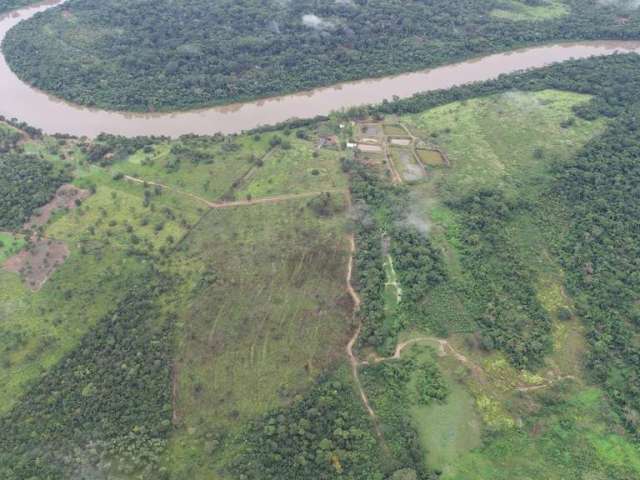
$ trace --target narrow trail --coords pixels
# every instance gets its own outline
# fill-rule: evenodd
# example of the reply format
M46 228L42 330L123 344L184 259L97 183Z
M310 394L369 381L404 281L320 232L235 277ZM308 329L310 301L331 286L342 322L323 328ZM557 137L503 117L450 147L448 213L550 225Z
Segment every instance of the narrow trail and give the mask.
M216 209L231 208L243 206L248 206L264 204L278 203L302 198L306 198L320 195L324 193L337 193L344 194L346 190L340 189L332 189L320 191L316 191L293 194L285 194L248 200L249 199L224 202L225 201L216 202L212 202L192 193L180 190L164 184L125 175L123 178L134 183L145 184L158 187L164 189L189 197L203 203L210 208Z
M348 357L350 362L355 385L358 390L361 400L372 421L377 436L382 440L383 436L378 424L377 417L370 403L362 385L359 375L359 368L361 363L355 355L353 351L354 346L360 335L362 328L362 322L358 319L358 326L352 337L348 343L346 349ZM355 237L352 233L349 238L350 246L350 253L346 278L347 282L347 289L353 300L354 305L353 314L353 318L356 319L361 305L361 299L353 287L352 281L354 257L356 249Z
M354 347L358 340L362 330L362 321L358 318L358 325L346 348L347 355L350 363L354 382L366 411L371 418L374 429L384 448L388 451L376 414L370 403L359 376L359 370L361 366L373 365L401 359L404 350L417 343L428 343L437 344L440 356L446 356L450 355L462 364L468 367L474 377L483 384L488 376L482 367L457 350L448 340L431 336L418 337L398 343L393 355L388 357L381 357L374 353L370 354L367 360L360 360L354 352ZM356 248L355 236L351 234L349 238L350 246L350 253L346 277L347 290L354 302L353 318L356 319L362 303L361 299L352 284L353 265ZM526 393L547 388L563 380L578 380L574 375L560 375L555 378L545 379L544 383L533 385L522 385L514 387L514 391ZM351 196L347 195L349 205Z

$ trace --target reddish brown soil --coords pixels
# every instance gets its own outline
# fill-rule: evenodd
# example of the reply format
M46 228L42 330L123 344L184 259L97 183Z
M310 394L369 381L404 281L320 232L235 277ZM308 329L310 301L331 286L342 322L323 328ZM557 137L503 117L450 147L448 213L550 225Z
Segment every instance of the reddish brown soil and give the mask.
M80 189L70 184L67 184L60 187L57 191L53 199L47 204L39 208L29 221L25 224L24 228L26 229L39 226L46 224L49 219L56 210L64 208L68 208L71 209L76 208L76 199L82 200L86 198L90 195L89 191Z
M69 250L65 243L59 241L48 239L37 239L33 238L31 242L31 247L22 251L5 261L4 268L8 271L21 274L26 284L33 291L39 291L58 266L62 264L69 255Z

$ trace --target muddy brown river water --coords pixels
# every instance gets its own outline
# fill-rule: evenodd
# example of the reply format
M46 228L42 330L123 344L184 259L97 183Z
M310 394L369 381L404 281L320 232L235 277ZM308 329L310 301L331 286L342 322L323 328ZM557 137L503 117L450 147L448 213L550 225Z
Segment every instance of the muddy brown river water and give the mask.
M538 68L562 61L616 53L640 52L640 42L622 41L591 41L548 45L517 50L507 53L496 54L432 69L382 78L343 83L328 87L251 102L181 112L148 114L107 111L82 107L59 99L29 86L16 77L7 65L4 56L0 56L0 114L8 118L16 118L49 133L62 133L92 137L102 132L128 136L145 135L164 135L174 137L184 134L234 133L295 118L308 118L349 107L380 102L396 95L402 98L418 93L492 79L500 75L526 69ZM52 0L33 7L28 7L0 16L0 42L12 27L38 13L64 2L59 0Z

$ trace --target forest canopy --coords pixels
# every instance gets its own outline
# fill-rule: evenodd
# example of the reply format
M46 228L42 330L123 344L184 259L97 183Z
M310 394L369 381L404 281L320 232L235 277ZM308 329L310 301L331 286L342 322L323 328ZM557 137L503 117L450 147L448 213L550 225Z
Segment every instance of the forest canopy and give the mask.
M431 1L380 0L292 1L270 0L192 0L187 2L136 0L73 0L17 26L8 35L2 47L13 70L25 81L74 102L111 109L143 111L181 109L271 96L338 82L415 70L491 52L555 40L640 38L640 25L638 11L593 0L566 0L552 18L524 14L532 1L473 0Z

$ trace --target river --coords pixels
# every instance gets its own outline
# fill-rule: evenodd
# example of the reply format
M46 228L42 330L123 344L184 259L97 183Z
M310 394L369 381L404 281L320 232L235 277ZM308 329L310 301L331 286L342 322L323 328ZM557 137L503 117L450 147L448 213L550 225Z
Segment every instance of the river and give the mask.
M0 114L8 118L14 117L48 133L63 133L72 135L93 137L102 132L127 136L146 135L162 135L174 137L184 134L234 133L295 118L308 118L344 108L381 102L396 95L402 98L418 93L492 79L499 75L527 69L539 68L562 61L616 53L640 52L640 42L620 41L590 41L547 45L517 50L506 53L496 54L432 69L382 78L343 83L328 87L251 102L173 113L135 113L107 111L82 107L59 99L29 86L16 77L7 65L4 56L0 54ZM0 16L0 42L12 27L38 13L60 4L65 0L51 0L36 6L28 7Z

